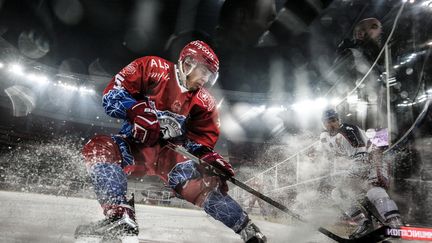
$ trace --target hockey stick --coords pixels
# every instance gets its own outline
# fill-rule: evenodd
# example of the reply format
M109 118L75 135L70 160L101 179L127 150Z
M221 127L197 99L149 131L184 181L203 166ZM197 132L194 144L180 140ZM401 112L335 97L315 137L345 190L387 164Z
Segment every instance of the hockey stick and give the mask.
M226 177L230 182L237 186L254 195L291 216L299 221L303 223L310 224L305 220L299 215L289 210L286 206L259 192L242 182L233 177ZM318 228L318 230L321 233L334 240L338 242L345 243L370 243L380 241L384 239L382 236L382 229L378 229L362 237L354 239L347 239L339 236L333 233L322 227ZM167 147L172 150L182 155L196 163L202 165L208 166L209 164L187 151L184 147L168 142ZM218 174L223 175L223 172L217 168L213 167L213 168Z
M294 218L302 222L306 222L301 216L291 211L287 207L280 203L265 195L254 189L242 182L233 177L226 177L228 181L261 199L273 206L288 214ZM167 147L172 150L190 159L196 163L202 165L208 166L209 164L187 151L184 147L168 142ZM217 168L213 167L219 174L223 175L224 173Z

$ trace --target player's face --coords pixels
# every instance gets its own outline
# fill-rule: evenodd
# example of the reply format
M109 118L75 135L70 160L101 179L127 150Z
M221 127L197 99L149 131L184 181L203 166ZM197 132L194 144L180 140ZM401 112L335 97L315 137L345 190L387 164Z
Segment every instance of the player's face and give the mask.
M324 125L326 129L330 134L331 135L335 135L340 127L340 123L338 118L331 118L325 121L324 120Z
M186 82L186 86L189 91L193 91L197 90L201 88L208 82L210 77L212 74L210 70L205 66L201 64L197 64L196 66L187 77Z
M382 30L381 24L378 20L374 19L370 19L365 21L361 23L356 27L355 38L355 39L365 41L375 41L373 42L379 43L381 38Z

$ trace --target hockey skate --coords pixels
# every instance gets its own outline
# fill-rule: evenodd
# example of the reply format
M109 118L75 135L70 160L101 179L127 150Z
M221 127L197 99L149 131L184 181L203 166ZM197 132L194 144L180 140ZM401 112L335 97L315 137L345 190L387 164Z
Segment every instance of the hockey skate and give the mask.
M138 225L135 220L134 199L132 195L132 199L128 201L128 205L124 205L123 210L123 214L120 216L109 216L102 220L92 223L84 225L80 225L76 228L75 233L76 243L92 242L110 242L115 243L119 242L126 243L139 243L138 237L139 229Z
M249 243L263 243L267 242L267 241L266 237L262 234L258 227L250 221L249 221L246 226L246 227L242 229L239 233L244 242Z
M75 237L80 243L79 239L90 238L99 239L103 242L110 241L114 242L118 241L125 242L138 242L138 226L136 222L126 214L121 217L113 217L104 219L97 222L86 225L82 225L78 226L75 232ZM136 240L133 239L136 238Z
M349 237L351 239L359 238L367 234L373 230L373 226L372 222L368 219L365 219L359 223L357 227L354 231Z
M401 218L398 216L393 216L395 217L388 218L385 223L386 223L387 226L394 229L397 228L399 228L404 225L403 224Z

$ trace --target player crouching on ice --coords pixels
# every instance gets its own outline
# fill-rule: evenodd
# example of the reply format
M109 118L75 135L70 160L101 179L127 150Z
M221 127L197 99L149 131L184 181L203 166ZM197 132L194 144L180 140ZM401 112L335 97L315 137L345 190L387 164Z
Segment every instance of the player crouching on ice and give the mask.
M347 217L354 221L358 226L356 230L350 235L350 238L357 238L366 234L372 230L372 223L368 214L358 205L353 205L353 201L364 201L370 203L389 227L396 228L402 226L400 215L398 208L394 201L390 198L386 191L389 183L389 179L385 169L377 164L383 161L376 161L383 156L371 156L380 148L375 148L371 152L372 144L368 149L368 140L364 131L357 126L340 122L338 114L334 109L328 109L323 112L322 121L326 130L320 134L320 150L331 157L328 159L337 160L338 158L349 158L349 160L344 159L335 162L335 168L345 168L347 172L341 178L337 176L335 186L331 193L332 198L341 205ZM345 165L338 164L340 162Z
M96 195L106 218L99 222L77 228L76 235L96 235L106 237L138 236L138 229L133 206L129 204L126 198L127 186L127 176L157 175L175 192L177 196L203 208L205 212L237 233L246 242L266 242L266 238L252 222L241 206L228 195L227 177L234 176L233 168L223 157L213 150L219 135L219 120L214 98L202 85L209 83L214 83L218 77L219 61L213 50L204 42L197 40L186 45L180 53L177 65L157 56L146 56L135 60L120 71L110 82L103 92L103 107L109 116L125 120L119 134L110 136L98 135L92 138L83 148L83 153ZM166 147L167 140L183 146L207 163L224 172L226 176L216 176L211 170L198 165Z

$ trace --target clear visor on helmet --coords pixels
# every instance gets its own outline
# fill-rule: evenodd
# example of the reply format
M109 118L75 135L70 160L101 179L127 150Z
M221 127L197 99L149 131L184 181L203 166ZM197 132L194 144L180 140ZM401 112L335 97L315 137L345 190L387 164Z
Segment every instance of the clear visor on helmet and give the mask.
M208 66L191 58L187 58L186 60L185 58L185 63L187 63L190 67L190 69L189 70L185 70L186 75L190 74L195 67L198 70L202 76L206 78L207 81L205 82L207 83L211 86L215 84L217 80L218 76L218 72L212 72L208 67Z

